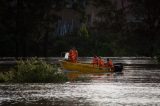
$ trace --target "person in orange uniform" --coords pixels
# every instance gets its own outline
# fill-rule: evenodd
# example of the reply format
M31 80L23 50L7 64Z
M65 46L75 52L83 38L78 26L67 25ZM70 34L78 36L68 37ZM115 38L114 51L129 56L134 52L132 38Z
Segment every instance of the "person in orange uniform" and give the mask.
M105 64L104 60L100 57L98 59L98 66L100 67L104 67L105 65Z
M74 63L78 62L77 61L78 55L78 51L73 47L69 52L69 60Z
M94 65L98 66L98 58L95 54L92 61L93 67Z
M111 61L108 57L107 60L107 64L106 62L105 66L110 68L114 68L114 66L112 62L112 59Z
M74 62L77 62L78 58L78 52L74 47Z

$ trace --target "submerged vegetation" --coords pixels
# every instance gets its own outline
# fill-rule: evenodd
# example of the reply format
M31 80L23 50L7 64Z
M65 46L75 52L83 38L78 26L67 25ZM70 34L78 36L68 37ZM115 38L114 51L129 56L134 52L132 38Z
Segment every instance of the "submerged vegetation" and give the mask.
M63 74L64 73L58 72L58 67L56 65L54 66L51 65L46 63L46 62L39 59L33 58L25 60L21 60L17 62L17 66L13 69L10 70L10 71L2 73L0 73L0 82L31 82L35 83L39 82L43 83L44 82L52 82L56 83L57 82L63 82L67 81L67 77Z

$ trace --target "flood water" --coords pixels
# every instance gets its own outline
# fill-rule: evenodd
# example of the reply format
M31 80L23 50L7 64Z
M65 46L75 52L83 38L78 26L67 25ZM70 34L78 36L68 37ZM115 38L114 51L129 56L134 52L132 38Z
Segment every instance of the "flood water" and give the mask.
M75 73L66 73L68 77L69 77L71 81L64 83L60 84L48 83L40 83L10 84L6 84L0 83L0 105L3 106L160 106L160 66L154 63L155 62L148 58L121 58L119 59L113 59L114 62L120 62L124 64L124 69L122 73L111 73L89 74L84 74L73 72ZM87 79L83 81L75 81L76 77Z

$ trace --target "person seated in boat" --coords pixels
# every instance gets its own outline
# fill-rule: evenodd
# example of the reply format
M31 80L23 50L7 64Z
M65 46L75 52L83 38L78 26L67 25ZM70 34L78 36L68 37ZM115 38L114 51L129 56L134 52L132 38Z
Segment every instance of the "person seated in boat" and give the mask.
M107 58L107 63L105 63L105 66L110 68L114 68L114 67L113 63L111 59Z
M75 63L77 62L78 54L78 52L75 48L74 46L69 52L69 61Z
M98 57L98 66L101 67L105 67L105 63L103 59L100 57Z
M94 65L98 66L98 58L95 54L92 60L93 67Z

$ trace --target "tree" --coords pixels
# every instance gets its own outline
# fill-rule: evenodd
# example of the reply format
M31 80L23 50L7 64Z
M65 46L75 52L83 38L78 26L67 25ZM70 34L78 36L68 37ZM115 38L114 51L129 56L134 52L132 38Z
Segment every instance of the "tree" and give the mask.
M56 52L56 50L60 48L61 45L57 45L55 49L54 46L54 42L52 41L60 40L54 35L55 28L54 26L57 21L62 18L55 13L53 12L58 11L67 8L67 4L71 5L70 9L74 9L75 10L81 14L84 14L85 3L84 5L85 0L75 0L77 1L69 0L18 0L1 0L0 3L0 16L1 14L0 21L1 21L0 26L0 43L1 53L0 51L0 56L36 56L47 56L50 54L54 54L53 52L57 53ZM63 40L59 42L61 42L65 39L60 39Z
M50 25L52 25L57 21L57 17L55 14L51 14L52 9L53 10L60 10L64 5L65 0L60 0L62 1L57 0L51 1L53 0L37 0L39 1L33 0L1 0L0 3L0 16L1 14L0 21L3 23L0 23L1 30L0 31L0 39L1 37L0 43L2 43L2 45L0 55L3 56L28 56L32 56L38 54L38 53L35 54L33 49L34 45L38 45L35 47L36 51L40 51L41 56L44 55L47 56L48 46L48 41L50 34L51 30L54 31L54 28ZM42 55L42 51L41 51L37 49L42 49L38 47L38 46L42 47L43 44L43 53ZM52 7L55 6L55 8Z
M115 55L117 56L124 55L126 54L122 52L125 50L119 48L123 48L122 42L125 40L125 35L126 23L126 19L125 8L122 8L118 9L116 5L117 4L110 0L95 0L91 3L97 8L96 15L95 28L93 32L98 34L97 37L94 42L97 42L97 47L94 47L99 50L99 46L100 48L104 47L99 52L106 56L107 55L111 56ZM102 53L103 52L105 53Z
M146 48L148 48L148 56L152 56L156 53L158 49L156 48L159 48L159 43L158 43L160 39L159 34L160 34L159 29L160 31L160 1L158 0L128 0L131 2L130 9L132 13L132 14L135 18L135 22L139 23L140 27L138 27L139 30L143 30L144 39L142 40L147 40L148 42L148 44Z
M9 56L9 54L7 53L14 54L15 54L15 42L14 44L16 29L16 23L15 19L16 19L15 15L16 11L15 1L13 0L1 0L0 3L0 56Z

